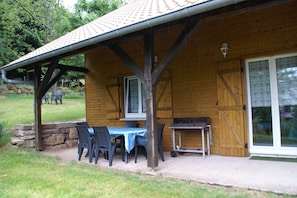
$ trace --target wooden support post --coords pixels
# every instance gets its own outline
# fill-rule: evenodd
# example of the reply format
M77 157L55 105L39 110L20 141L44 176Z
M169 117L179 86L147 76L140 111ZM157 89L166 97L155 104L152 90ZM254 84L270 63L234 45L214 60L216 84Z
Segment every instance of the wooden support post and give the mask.
M40 151L44 149L43 146L42 136L41 119L41 108L42 96L40 97L37 90L40 84L41 74L41 68L39 67L38 66L35 70L35 77L36 75L34 86L34 114L35 132L35 149L38 151Z
M153 84L152 78L152 74L154 61L154 38L153 33L148 33L150 34L144 35L144 45L145 59L144 74L144 78L142 79L145 91L146 101L146 111L147 133L147 166L153 169L157 167L158 167L158 146L157 135L156 106L156 86L157 85Z
M156 88L147 84L145 88L146 98L146 112L147 118L146 116L147 130L147 166L153 169L154 169L159 166L158 165L158 149L157 132L156 109Z

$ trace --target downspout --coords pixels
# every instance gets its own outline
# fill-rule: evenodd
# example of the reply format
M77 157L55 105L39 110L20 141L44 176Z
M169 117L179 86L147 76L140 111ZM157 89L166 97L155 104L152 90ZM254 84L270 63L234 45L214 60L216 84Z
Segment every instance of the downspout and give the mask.
M33 82L31 81L27 81L15 79L9 79L7 78L5 69L1 69L1 75L2 73L1 77L2 75L2 80L7 83L18 84L29 84L33 85Z

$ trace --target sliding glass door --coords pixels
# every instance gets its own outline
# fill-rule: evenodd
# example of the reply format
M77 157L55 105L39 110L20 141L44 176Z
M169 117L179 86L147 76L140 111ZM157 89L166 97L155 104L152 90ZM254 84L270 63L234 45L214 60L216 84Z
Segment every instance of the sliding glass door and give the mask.
M278 58L276 60L276 66L278 91L279 111L280 117L281 139L281 146L288 147L292 146L297 147L297 55L292 57Z
M249 139L250 153L273 155L297 155L297 53L296 55L276 56L247 60L246 64L247 66L248 103L249 131Z
M271 146L273 145L272 126L271 102L271 98L269 68L269 60L258 60L260 61L249 62L249 76L250 88L251 108L253 131L253 145L262 145Z

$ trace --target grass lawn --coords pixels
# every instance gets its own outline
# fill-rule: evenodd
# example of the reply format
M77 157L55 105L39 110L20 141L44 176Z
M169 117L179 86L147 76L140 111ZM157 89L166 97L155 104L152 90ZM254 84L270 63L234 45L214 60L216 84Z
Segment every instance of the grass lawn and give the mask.
M34 101L33 96L27 95L8 95L6 96L0 96L1 103L0 104L0 122L6 122L6 128L13 128L15 124L34 124ZM78 119L85 118L85 99L71 99L63 98L63 104L57 104L59 105L51 104L42 104L42 122L45 123L49 122L66 121L76 120Z
M78 197L145 197L147 198L152 197L183 197L187 198L194 197L272 197L280 197L275 194L236 188L228 188L201 184L193 181L184 181L151 176L132 174L85 164L79 164L74 161L68 164L60 164L58 159L46 156L33 150L17 148L19 149L10 148L8 149L0 148L0 197L6 198L7 197L40 197L44 198L51 197L55 198Z

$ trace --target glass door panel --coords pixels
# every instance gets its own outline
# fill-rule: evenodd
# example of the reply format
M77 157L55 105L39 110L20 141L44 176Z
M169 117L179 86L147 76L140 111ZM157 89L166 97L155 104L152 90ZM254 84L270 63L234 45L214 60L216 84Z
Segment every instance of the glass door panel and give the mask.
M290 57L280 58L276 59L277 83L278 89L279 111L280 117L281 139L281 146L284 147L297 147L297 56L292 56L294 57Z
M253 141L253 145L260 146L273 146L272 122L271 107L271 96L270 85L269 68L269 64L268 60L263 60L259 61L249 62L249 73L250 89L252 117Z

